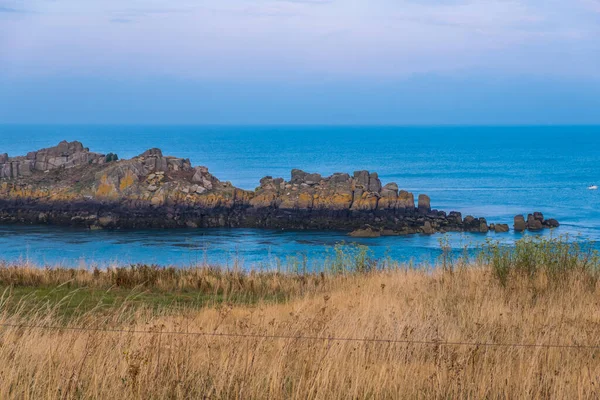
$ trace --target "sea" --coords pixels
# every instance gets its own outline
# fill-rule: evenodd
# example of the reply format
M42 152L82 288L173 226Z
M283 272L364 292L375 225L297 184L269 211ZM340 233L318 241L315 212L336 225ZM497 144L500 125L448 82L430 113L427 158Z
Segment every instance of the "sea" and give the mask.
M430 195L433 208L488 218L489 222L512 224L514 215L542 211L547 218L557 218L562 225L558 229L530 235L559 236L593 244L600 239L600 191L587 188L600 183L600 126L442 126L420 127L385 126L237 126L51 125L0 125L0 152L14 156L55 145L62 140L79 140L92 151L118 154L120 158L130 158L154 147L162 148L164 154L187 158L195 165L204 165L218 178L245 189L254 189L262 176L290 178L290 171L296 168L325 175L362 170L376 171L383 183L396 182L401 189ZM356 239L340 232L237 229L126 230L100 231L48 226L0 226L0 260L8 263L26 261L39 266L104 266L142 263L179 266L206 264L245 268L316 267L336 257L336 248L364 246L373 260L391 260L401 263L435 263L450 248L456 253L473 251L491 241L510 246L527 234L513 233L465 234L461 233Z

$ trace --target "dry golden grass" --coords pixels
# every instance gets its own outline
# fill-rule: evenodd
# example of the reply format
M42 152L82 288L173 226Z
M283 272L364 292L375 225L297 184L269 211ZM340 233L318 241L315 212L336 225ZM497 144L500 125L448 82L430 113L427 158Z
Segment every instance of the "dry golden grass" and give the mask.
M541 272L532 279L517 276L502 287L490 267L468 267L453 272L402 270L331 276L324 285L312 285L310 290L295 290L286 302L243 305L224 304L172 312L122 306L100 313L92 311L68 321L69 326L149 331L153 334L0 327L0 398L117 398L121 399L184 398L294 399L399 398L595 398L600 397L600 349L583 348L462 346L429 344L263 338L259 336L310 336L348 338L375 338L440 342L600 345L600 287L591 284L584 272L569 272L558 287ZM65 322L47 307L34 310L6 308L7 293L0 304L0 324L55 325ZM245 337L202 336L159 332L194 332L257 335ZM291 285L290 277L282 276L282 285Z

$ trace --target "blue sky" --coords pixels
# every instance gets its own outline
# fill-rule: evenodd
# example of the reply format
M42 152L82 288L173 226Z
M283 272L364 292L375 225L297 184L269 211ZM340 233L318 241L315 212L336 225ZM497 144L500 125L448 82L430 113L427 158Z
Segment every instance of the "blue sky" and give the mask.
M0 122L59 123L125 123L324 124L523 124L600 123L600 0L229 0L179 0L161 1L109 0L0 0Z

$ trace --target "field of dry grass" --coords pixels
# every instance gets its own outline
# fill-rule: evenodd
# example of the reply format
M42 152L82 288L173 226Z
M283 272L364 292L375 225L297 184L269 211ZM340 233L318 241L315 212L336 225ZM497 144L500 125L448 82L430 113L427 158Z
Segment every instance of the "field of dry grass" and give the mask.
M600 289L591 287L584 277L573 275L557 289L542 274L535 279L515 279L506 287L500 285L489 269L473 267L450 272L392 271L334 277L321 287L315 287L284 302L263 302L235 305L225 302L199 309L159 310L123 305L88 311L64 322L49 304L36 309L26 308L27 298L20 299L21 307L10 313L1 304L1 324L86 327L137 332L87 331L6 326L0 328L0 398L432 398L474 397L479 398L592 398L600 395L600 348L511 347L476 345L442 345L447 342L535 344L540 345L600 345ZM375 338L439 342L435 344L296 339L295 337ZM250 336L209 336L174 334L192 332L237 334ZM11 298L6 292L2 304Z
M574 266L557 274L555 268L524 269L514 258L509 266L488 257L488 262L427 271L397 268L354 273L299 275L268 273L249 274L201 269L184 272L177 278L166 275L179 272L121 271L121 289L132 293L121 302L65 313L62 304L90 287L106 292L117 289L114 272L53 270L0 267L0 285L6 288L0 300L0 398L105 398L136 399L161 398L271 398L276 399L425 398L600 398L600 285L587 259L579 254ZM172 307L172 303L156 304L132 301L143 292L201 293L218 300ZM43 300L16 290L26 288L70 288L64 299L48 296ZM149 284L147 278L135 279L141 273L157 273L158 278Z

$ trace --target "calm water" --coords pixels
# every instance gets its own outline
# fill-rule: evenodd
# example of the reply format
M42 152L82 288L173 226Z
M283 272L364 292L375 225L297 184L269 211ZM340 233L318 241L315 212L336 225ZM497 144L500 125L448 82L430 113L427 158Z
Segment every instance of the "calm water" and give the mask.
M194 165L204 165L221 180L228 180L242 188L253 189L264 175L280 176L288 179L292 167L325 174L365 169L378 172L384 184L394 181L403 189L430 195L435 208L488 217L488 221L511 223L513 215L538 210L558 219L563 225L555 234L577 234L586 239L600 240L600 191L586 190L590 184L600 184L600 127L434 127L424 128L388 127L205 127L183 126L0 126L0 151L18 156L34 149L55 145L61 140L80 140L93 151L118 153L121 158L132 157L151 147L160 147L167 154L190 158ZM44 227L0 227L0 258L8 260L27 258L38 263L151 262L162 264L187 264L206 260L232 263L235 258L247 265L272 265L293 256L306 257L315 262L331 253L330 247L341 240L357 242L341 234L326 232L282 232L250 230L119 231L111 232L95 232ZM388 256L400 260L433 260L439 253L439 236L419 236L358 240L371 247L377 256ZM456 248L485 241L486 235L450 235L451 244ZM511 243L520 236L512 234L488 236Z

